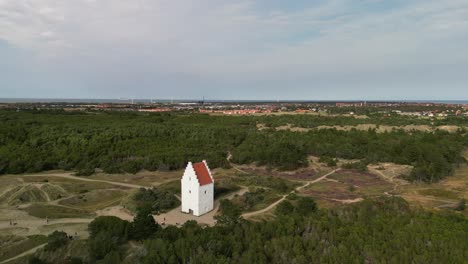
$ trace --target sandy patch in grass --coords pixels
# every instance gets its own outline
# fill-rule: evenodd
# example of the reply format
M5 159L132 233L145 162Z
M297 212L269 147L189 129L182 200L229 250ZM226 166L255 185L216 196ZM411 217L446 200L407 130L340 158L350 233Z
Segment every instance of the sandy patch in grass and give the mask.
M134 216L133 215L130 211L122 206L118 205L120 206L114 206L110 207L100 210L96 211L96 214L99 216L115 216L128 221L133 221Z
M419 131L420 132L433 132L437 130L441 130L446 131L452 133L456 133L459 129L468 128L468 126L461 126L449 125L433 127L426 125L415 125L395 126L383 125L369 124L347 125L343 126L337 125L332 126L324 125L319 126L312 128L297 127L287 124L288 125L279 126L275 128L278 131L284 130L296 132L306 132L318 129L334 129L342 131L349 131L354 129L362 131L375 130L379 133L390 132L401 129L407 132ZM262 124L257 124L257 129L261 131L270 128Z
M465 164L455 169L454 175L449 176L437 183L428 184L426 183L413 183L400 187L399 194L411 203L430 209L454 209L462 198L468 199L468 165ZM465 210L463 213L468 216L468 210Z

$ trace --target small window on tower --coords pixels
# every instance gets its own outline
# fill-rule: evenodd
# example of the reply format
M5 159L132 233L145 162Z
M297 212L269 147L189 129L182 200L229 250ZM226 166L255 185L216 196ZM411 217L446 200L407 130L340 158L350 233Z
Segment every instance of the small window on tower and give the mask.
M206 194L207 192L205 189L204 193Z
M191 190L189 190L189 193L191 193Z
M191 177L189 177L189 181L191 181Z

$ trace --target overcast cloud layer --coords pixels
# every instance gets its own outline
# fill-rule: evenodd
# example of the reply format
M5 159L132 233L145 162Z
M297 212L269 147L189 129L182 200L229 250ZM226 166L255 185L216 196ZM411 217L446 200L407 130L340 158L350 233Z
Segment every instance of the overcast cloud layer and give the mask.
M138 98L200 98L204 96L210 99L367 99L468 99L468 0L317 0L313 1L251 0L0 0L0 97L99 98L133 97Z

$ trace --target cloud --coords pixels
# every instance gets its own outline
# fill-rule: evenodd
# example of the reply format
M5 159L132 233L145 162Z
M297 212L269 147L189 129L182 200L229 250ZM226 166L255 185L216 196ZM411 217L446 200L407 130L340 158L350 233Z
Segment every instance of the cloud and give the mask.
M468 2L460 0L357 1L345 0L311 1L245 0L232 1L224 0L175 1L171 0L81 0L71 1L49 0L0 0L0 39L17 48L32 52L31 60L49 71L50 79L58 74L88 92L98 90L104 95L116 90L124 96L133 91L130 84L142 82L141 94L158 93L168 95L160 86L173 86L183 95L197 94L190 89L204 89L208 92L221 96L234 86L251 86L281 95L281 88L287 85L296 87L294 97L308 93L308 87L319 85L352 97L345 87L374 86L398 77L391 73L409 71L415 79L422 78L421 70L429 67L442 71L452 65L468 66L468 53L465 48L468 44ZM420 89L427 84L424 80L419 81L401 77L402 81L394 83L395 86L409 84ZM450 75L457 87L468 79L460 75ZM440 80L446 81L447 75L441 74ZM391 95L382 88L381 93ZM369 82L358 81L367 78ZM381 78L375 79L372 74Z

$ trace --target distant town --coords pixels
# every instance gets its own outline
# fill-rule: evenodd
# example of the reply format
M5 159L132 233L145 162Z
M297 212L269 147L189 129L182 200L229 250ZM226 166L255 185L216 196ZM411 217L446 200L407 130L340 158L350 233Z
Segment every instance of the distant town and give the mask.
M378 113L384 115L397 115L421 117L437 117L441 118L451 116L468 116L468 102L464 103L437 103L415 102L382 102L350 101L342 102L338 101L310 102L280 102L254 101L242 102L190 101L184 102L180 101L176 102L171 101L165 102L153 102L152 100L147 102L129 100L128 101L114 102L10 102L0 103L0 109L11 109L19 111L24 110L52 110L75 111L129 111L153 113L178 111L179 112L202 113L218 115L253 115L276 114L290 114L345 115L356 115L374 113Z

